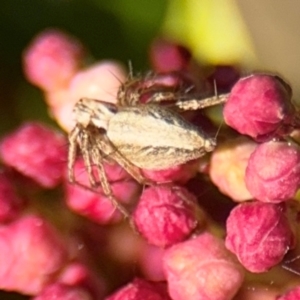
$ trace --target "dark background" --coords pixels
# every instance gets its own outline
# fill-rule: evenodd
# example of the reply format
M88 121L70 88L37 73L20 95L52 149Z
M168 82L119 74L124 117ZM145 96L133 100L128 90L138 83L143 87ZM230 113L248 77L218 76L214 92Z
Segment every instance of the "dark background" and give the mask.
M96 60L107 59L116 59L126 64L130 60L133 64L135 69L142 71L148 69L148 46L152 39L158 34L166 9L167 2L162 0L34 0L2 0L0 8L0 138L18 126L26 120L38 120L55 125L48 115L46 105L43 100L43 93L25 80L22 69L22 53L32 39L39 33L49 27L61 29L80 39ZM28 297L0 291L0 299L29 299Z
M25 81L22 70L22 52L32 39L40 32L49 27L61 29L80 39L96 60L105 59L118 59L125 64L130 60L133 64L134 68L140 71L146 70L148 63L148 46L152 39L158 34L165 14L167 1L160 0L50 0L2 0L0 10L0 136L19 125L23 120L41 120L47 122L51 122L47 114L46 106L42 100L42 92Z

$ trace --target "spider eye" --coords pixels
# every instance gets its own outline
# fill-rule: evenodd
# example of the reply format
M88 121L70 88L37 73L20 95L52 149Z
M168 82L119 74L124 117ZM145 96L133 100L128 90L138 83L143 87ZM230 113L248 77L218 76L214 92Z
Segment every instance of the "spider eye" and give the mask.
M110 114L114 114L117 113L117 106L115 104L109 103L104 103L106 104L102 106L106 108L105 109L106 113Z

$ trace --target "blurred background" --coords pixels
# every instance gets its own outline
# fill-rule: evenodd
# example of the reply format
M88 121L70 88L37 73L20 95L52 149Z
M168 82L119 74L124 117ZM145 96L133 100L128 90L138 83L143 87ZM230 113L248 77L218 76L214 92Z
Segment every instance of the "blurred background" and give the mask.
M149 70L149 46L155 37L164 36L189 48L197 61L203 65L229 65L241 67L245 74L257 70L267 70L279 73L290 82L293 88L295 100L300 99L300 87L298 83L300 72L298 65L300 49L299 18L300 0L279 1L266 0L108 0L2 0L0 11L0 137L27 120L38 120L56 125L48 115L42 92L25 80L22 68L22 53L34 37L47 28L58 28L76 37L86 46L95 60L109 59L120 60L125 66L131 61L135 72L143 72Z
M300 52L299 17L300 2L295 0L284 1L264 0L157 0L50 0L1 0L0 16L0 136L26 119L35 119L50 122L41 92L25 81L22 71L22 52L33 38L46 28L53 27L61 29L81 40L90 51L95 59L116 59L126 64L131 61L135 71L141 72L149 69L148 56L148 49L151 42L155 37L163 35L188 47L199 62L206 64L237 64L243 67L246 73L255 70L269 70L281 73L293 86L295 98L299 97L300 89L297 85L299 75L298 58Z

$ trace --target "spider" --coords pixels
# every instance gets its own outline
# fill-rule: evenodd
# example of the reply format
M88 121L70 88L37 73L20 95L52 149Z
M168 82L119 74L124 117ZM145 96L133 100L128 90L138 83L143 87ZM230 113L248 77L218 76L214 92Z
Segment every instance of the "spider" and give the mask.
M216 145L216 139L210 137L203 131L182 118L172 107L181 110L193 110L224 103L229 95L224 95L202 99L178 100L168 106L163 106L159 104L175 99L179 96L170 90L155 92L154 85L144 88L139 88L137 84L141 78L134 78L122 84L118 92L118 103L114 104L95 99L83 98L76 103L73 110L75 121L75 126L69 135L68 174L70 183L77 183L74 174L74 166L78 148L80 149L88 175L91 189L101 185L104 193L121 212L127 217L129 216L127 209L120 204L113 194L103 166L103 161L112 161L117 163L121 166L136 180L141 184L145 185L153 184L142 175L140 169L156 170L169 168L203 156L205 153L213 151ZM139 103L140 96L151 90L146 103ZM97 177L93 171L92 166L96 167Z

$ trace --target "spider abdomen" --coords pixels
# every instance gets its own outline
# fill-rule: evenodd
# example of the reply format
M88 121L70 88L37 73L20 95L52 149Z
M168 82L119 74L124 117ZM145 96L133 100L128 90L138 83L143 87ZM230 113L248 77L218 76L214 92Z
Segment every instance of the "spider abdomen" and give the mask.
M150 104L131 106L133 107L122 107L110 118L107 129L106 135L120 153L129 161L140 168L157 170L171 167L200 157L214 149L216 144L214 139L210 138L199 128L193 125L174 112L159 105Z

